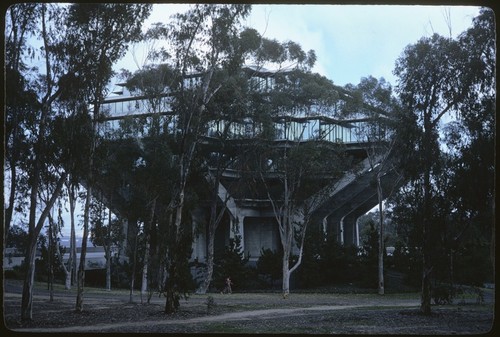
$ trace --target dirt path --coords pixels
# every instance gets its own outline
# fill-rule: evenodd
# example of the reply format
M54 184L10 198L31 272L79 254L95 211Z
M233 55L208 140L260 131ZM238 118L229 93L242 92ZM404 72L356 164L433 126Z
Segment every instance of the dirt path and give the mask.
M234 312L211 316L206 316L187 319L178 319L159 321L157 320L149 321L126 322L107 324L98 324L91 326L76 326L57 328L25 328L15 329L12 331L21 332L53 333L74 332L80 333L91 332L103 332L118 328L127 328L152 325L158 326L162 326L180 324L188 324L235 321L244 320L248 320L265 317L267 319L273 319L282 316L300 316L310 312L324 312L340 310L353 309L374 306L371 304L365 304L361 305L327 305L310 307L296 308L286 308L268 309ZM418 301L410 301L396 304L384 304L378 306L382 307L415 307L419 305Z
M194 295L181 300L181 309L173 315L165 315L164 310L165 299L157 294L151 298L151 303L143 304L138 293L131 302L129 293L124 291L105 292L98 289L88 289L85 295L83 312L74 311L75 290L68 291L60 289L55 293L54 301L50 301L46 288L42 284L37 288L33 306L33 321L23 322L19 321L21 284L8 281L4 295L4 324L12 332L63 333L79 332L84 333L232 333L355 334L459 334L476 334L488 332L494 321L494 290L485 290L484 304L477 304L474 297L458 298L453 305L433 306L433 314L429 316L419 314L420 298L417 293L391 294L380 296L376 294L318 293L295 293L285 300L279 293L246 293ZM207 306L210 296L213 300L213 306Z

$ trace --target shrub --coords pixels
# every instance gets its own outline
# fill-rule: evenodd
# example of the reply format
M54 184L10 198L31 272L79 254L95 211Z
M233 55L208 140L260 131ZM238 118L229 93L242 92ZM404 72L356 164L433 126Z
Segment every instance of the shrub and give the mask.
M261 254L257 262L256 267L258 275L262 275L268 287L273 288L275 281L280 279L282 275L282 254L278 253L268 248L261 250Z

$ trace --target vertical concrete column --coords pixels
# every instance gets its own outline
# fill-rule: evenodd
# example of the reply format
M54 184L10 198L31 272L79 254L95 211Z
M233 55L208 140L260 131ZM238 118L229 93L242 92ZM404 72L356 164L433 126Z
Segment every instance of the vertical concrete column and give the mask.
M342 218L338 218L337 216L330 216L330 215L326 217L326 227L327 235L330 236L335 235L335 238L338 243L343 243L343 229L341 223Z
M344 231L344 244L347 245L356 245L357 243L357 236L356 229L357 217L352 214L348 214L342 218L342 223Z
M355 223L355 244L358 248L360 246L359 237L359 218L360 217L356 218Z
M323 234L328 234L328 220L326 215L322 220L322 230Z
M342 245L344 245L345 241L344 226L344 222L345 216L343 216L340 221L340 227L339 231L340 243Z

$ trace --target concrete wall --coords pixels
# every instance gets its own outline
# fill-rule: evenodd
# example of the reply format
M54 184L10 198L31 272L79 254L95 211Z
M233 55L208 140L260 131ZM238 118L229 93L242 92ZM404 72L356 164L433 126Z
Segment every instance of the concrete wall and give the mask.
M280 244L277 224L275 219L271 217L244 217L244 247L245 255L250 255L250 261L257 261L261 254L262 249L269 249L276 251L280 249Z

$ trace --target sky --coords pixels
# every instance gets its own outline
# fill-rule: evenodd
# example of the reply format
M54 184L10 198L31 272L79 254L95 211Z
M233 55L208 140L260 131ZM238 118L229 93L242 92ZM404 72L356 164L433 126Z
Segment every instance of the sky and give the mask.
M364 5L336 5L328 4L320 5L260 4L253 5L251 15L245 20L244 25L255 28L262 36L280 41L292 40L300 44L305 51L312 49L316 52L317 62L313 70L327 77L337 85L358 84L361 78L371 76L378 79L383 78L394 86L397 82L392 73L396 59L400 56L406 46L416 43L421 37L428 37L435 33L445 36L450 36L455 37L471 26L472 20L479 12L480 7L474 6ZM155 22L164 22L174 13L183 11L189 7L184 4L155 4L150 18L146 21L145 26ZM133 71L138 69L130 53L116 65L116 69L124 68ZM140 49L135 50L136 59L140 60Z

